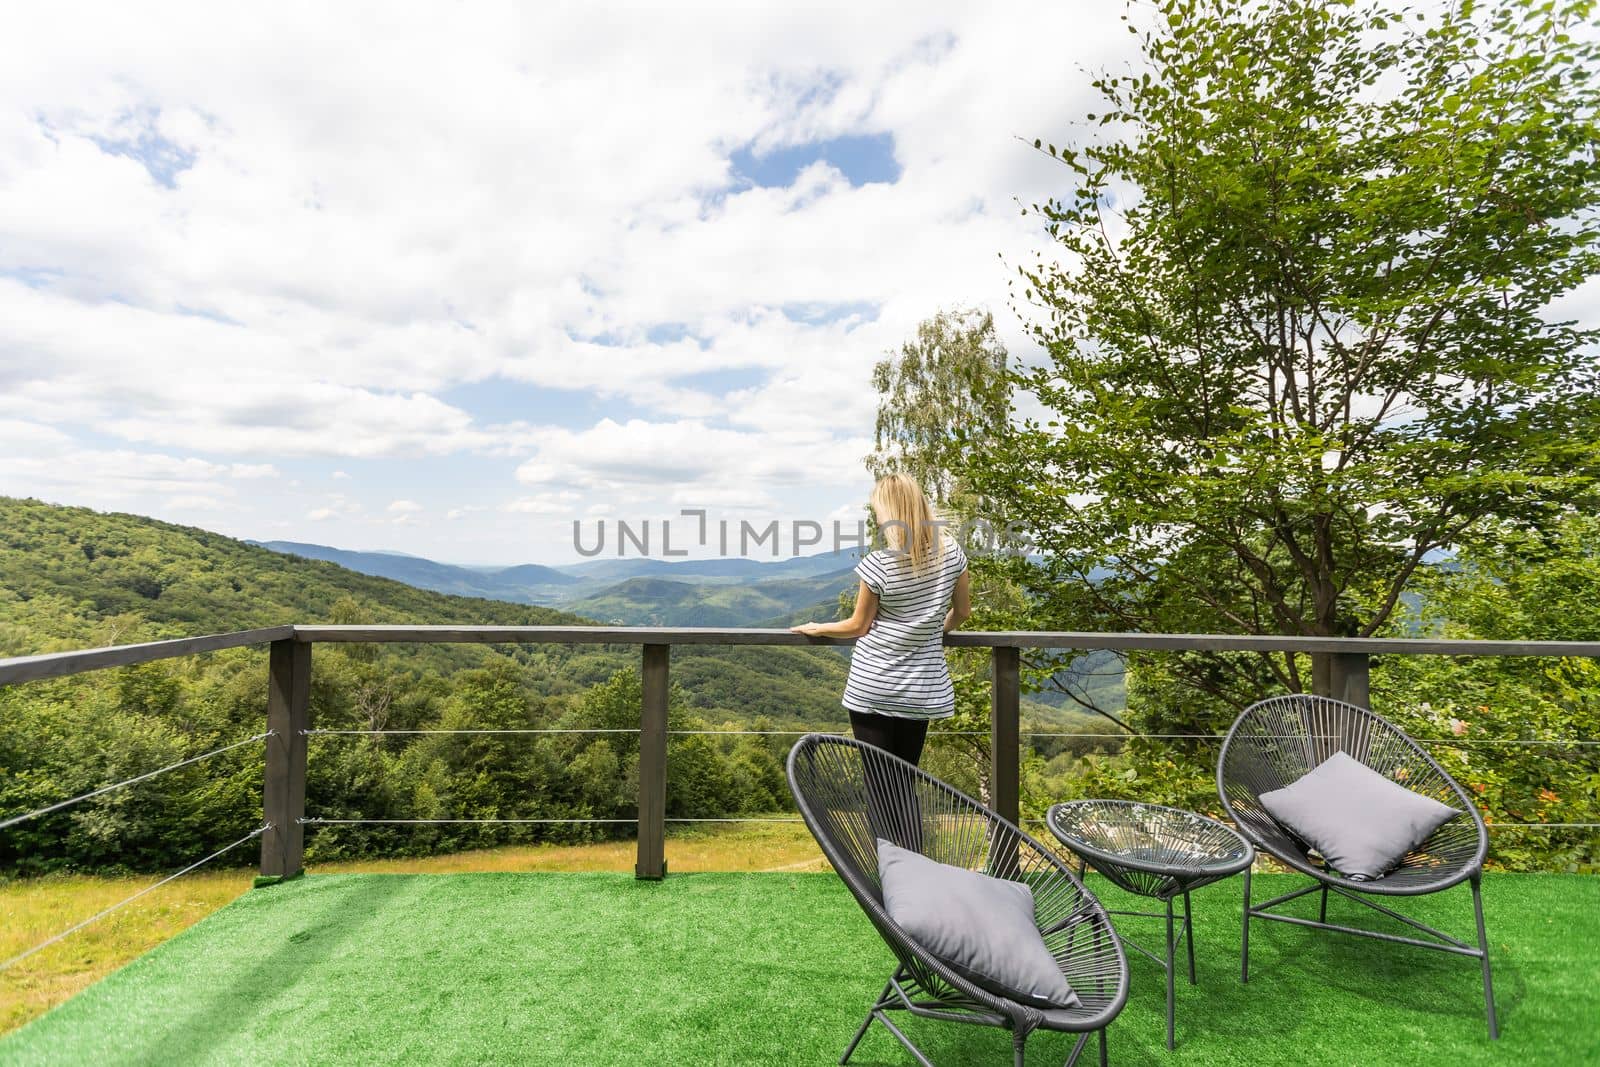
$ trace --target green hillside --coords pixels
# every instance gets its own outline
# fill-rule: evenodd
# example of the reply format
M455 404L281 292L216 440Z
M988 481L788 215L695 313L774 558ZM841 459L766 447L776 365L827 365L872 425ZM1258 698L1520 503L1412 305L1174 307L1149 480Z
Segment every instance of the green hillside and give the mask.
M212 533L141 517L0 497L0 657L288 623L414 623L508 625L589 624L592 618L530 605L442 594ZM836 720L844 670L838 656L791 648L712 648L693 650L694 669L680 677L691 704L725 719L744 720L761 714L812 722ZM548 694L574 691L603 681L638 659L633 648L604 646L524 646L512 649L441 645L384 650L414 669L454 669L509 657L530 670L530 679ZM765 675L766 685L749 683Z
M840 595L836 593L815 603L801 606L754 624L760 628L787 628L801 623L815 621L823 622L832 621L840 617L841 607Z
M852 570L842 570L814 577L764 580L734 583L686 582L651 576L628 578L596 595L568 602L565 607L590 617L621 625L706 626L752 626L769 619L786 618L803 608L834 597L857 581Z
M332 621L337 604L348 614L353 600L361 618L342 620L378 623L420 622L528 625L577 622L577 616L533 606L431 593L401 582L362 574L334 564L287 555L193 527L179 526L142 517L0 497L0 620L26 619L26 628L0 630L0 656L44 651L51 641L83 637L82 624L124 616L144 630L179 636L280 624Z
M793 613L790 606L813 587L801 583L815 579L832 594L852 582L849 572L859 554L856 549L776 560L728 558L669 560L650 558L601 559L559 567L525 564L507 567L460 566L400 553L350 550L306 542L249 540L248 544L303 558L328 561L364 574L390 578L423 589L460 596L483 597L571 610L605 621L625 624L759 626L777 604L785 617ZM725 592L695 592L695 587L730 586Z
M579 579L552 568L529 564L503 568L478 569L446 564L406 554L344 550L310 543L283 541L252 542L248 542L281 553L331 562L360 573L389 578L420 588L459 596L484 597L523 603L551 604L563 596Z

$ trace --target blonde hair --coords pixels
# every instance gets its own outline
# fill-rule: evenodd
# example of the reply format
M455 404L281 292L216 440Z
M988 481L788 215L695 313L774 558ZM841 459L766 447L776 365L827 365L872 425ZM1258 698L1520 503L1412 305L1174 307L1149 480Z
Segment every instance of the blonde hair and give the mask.
M879 479L872 490L870 502L877 524L891 550L909 556L914 571L920 572L942 558L944 548L941 527L926 496L917 481L908 475L894 472Z

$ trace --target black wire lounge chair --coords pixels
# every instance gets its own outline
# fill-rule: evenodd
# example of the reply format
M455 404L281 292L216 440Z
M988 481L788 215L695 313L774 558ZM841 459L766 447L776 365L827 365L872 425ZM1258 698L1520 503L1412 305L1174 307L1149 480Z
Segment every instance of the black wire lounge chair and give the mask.
M790 752L786 772L801 814L830 862L899 962L840 1059L846 1064L875 1018L925 1067L932 1063L888 1015L895 1010L930 1019L1000 1027L1013 1032L1014 1064L1023 1064L1025 1043L1036 1029L1080 1034L1065 1065L1075 1064L1091 1036L1098 1033L1101 1065L1106 1063L1105 1029L1121 1010L1127 998L1128 971L1123 949L1104 909L1054 852L973 799L880 749L841 736L813 734L802 738ZM890 918L884 907L877 857L878 837L939 862L1027 884L1033 893L1036 923L1047 946L1081 1003L1073 1008L1040 1008L1007 999L973 985L921 946Z
M1218 763L1217 784L1221 802L1243 836L1258 848L1313 879L1312 884L1254 906L1251 902L1249 869L1245 870L1241 978L1248 982L1249 925L1254 917L1458 954L1479 959L1490 1038L1499 1037L1480 888L1487 838L1486 827L1471 797L1419 746L1390 722L1366 709L1329 698L1297 694L1264 700L1242 711L1226 736ZM1277 822L1259 803L1261 794L1287 786L1339 751L1404 787L1461 810L1381 877L1367 881L1349 878L1323 864L1294 833ZM1475 947L1374 901L1370 897L1408 897L1439 892L1465 881L1470 884L1478 940ZM1406 924L1424 936L1420 938L1327 923L1327 902L1330 891ZM1268 910L1320 889L1321 902L1317 921Z

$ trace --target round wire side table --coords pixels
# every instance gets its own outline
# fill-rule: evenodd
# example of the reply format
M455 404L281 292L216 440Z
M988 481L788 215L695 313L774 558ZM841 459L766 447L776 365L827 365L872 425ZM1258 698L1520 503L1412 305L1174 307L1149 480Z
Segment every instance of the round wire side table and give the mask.
M1233 829L1207 816L1170 807L1117 800L1086 800L1058 804L1049 809L1045 821L1054 836L1078 858L1080 875L1089 865L1119 887L1135 894L1164 901L1165 912L1107 910L1112 914L1166 919L1165 958L1123 937L1123 943L1165 968L1167 1046L1174 1049L1175 898L1183 897L1182 939L1187 949L1190 984L1196 982L1190 897L1191 891L1249 869L1255 854L1253 847Z

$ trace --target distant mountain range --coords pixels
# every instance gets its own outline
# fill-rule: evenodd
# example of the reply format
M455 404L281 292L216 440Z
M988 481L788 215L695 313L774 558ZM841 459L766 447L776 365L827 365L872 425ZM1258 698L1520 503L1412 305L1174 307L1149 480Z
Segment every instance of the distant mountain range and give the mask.
M529 564L500 568L458 566L393 552L348 550L318 544L284 541L251 541L256 545L288 555L331 562L363 574L387 578L432 591L562 608L601 621L620 625L725 626L787 625L795 618L830 618L839 594L855 585L853 567L861 552L857 549L767 561L744 558L688 560L636 559L600 559L557 567Z
M730 627L734 626L779 625L778 621L804 609L828 607L824 614L808 614L808 618L834 618L838 594L856 583L854 571L847 569L811 578L769 578L744 582L693 582L646 576L627 579L591 596L565 603L565 609L616 624Z
M667 577L676 580L698 579L730 581L814 577L853 568L861 554L857 548L766 561L747 557L692 560L633 559L599 559L555 568L567 574L584 579L617 579L646 576Z
M249 541L253 544L278 552L303 558L327 561L364 574L387 578L432 591L534 604L550 604L560 598L563 589L577 581L573 576L551 568L532 564L487 571L440 563L419 557L388 552L354 551L315 544L285 541Z

